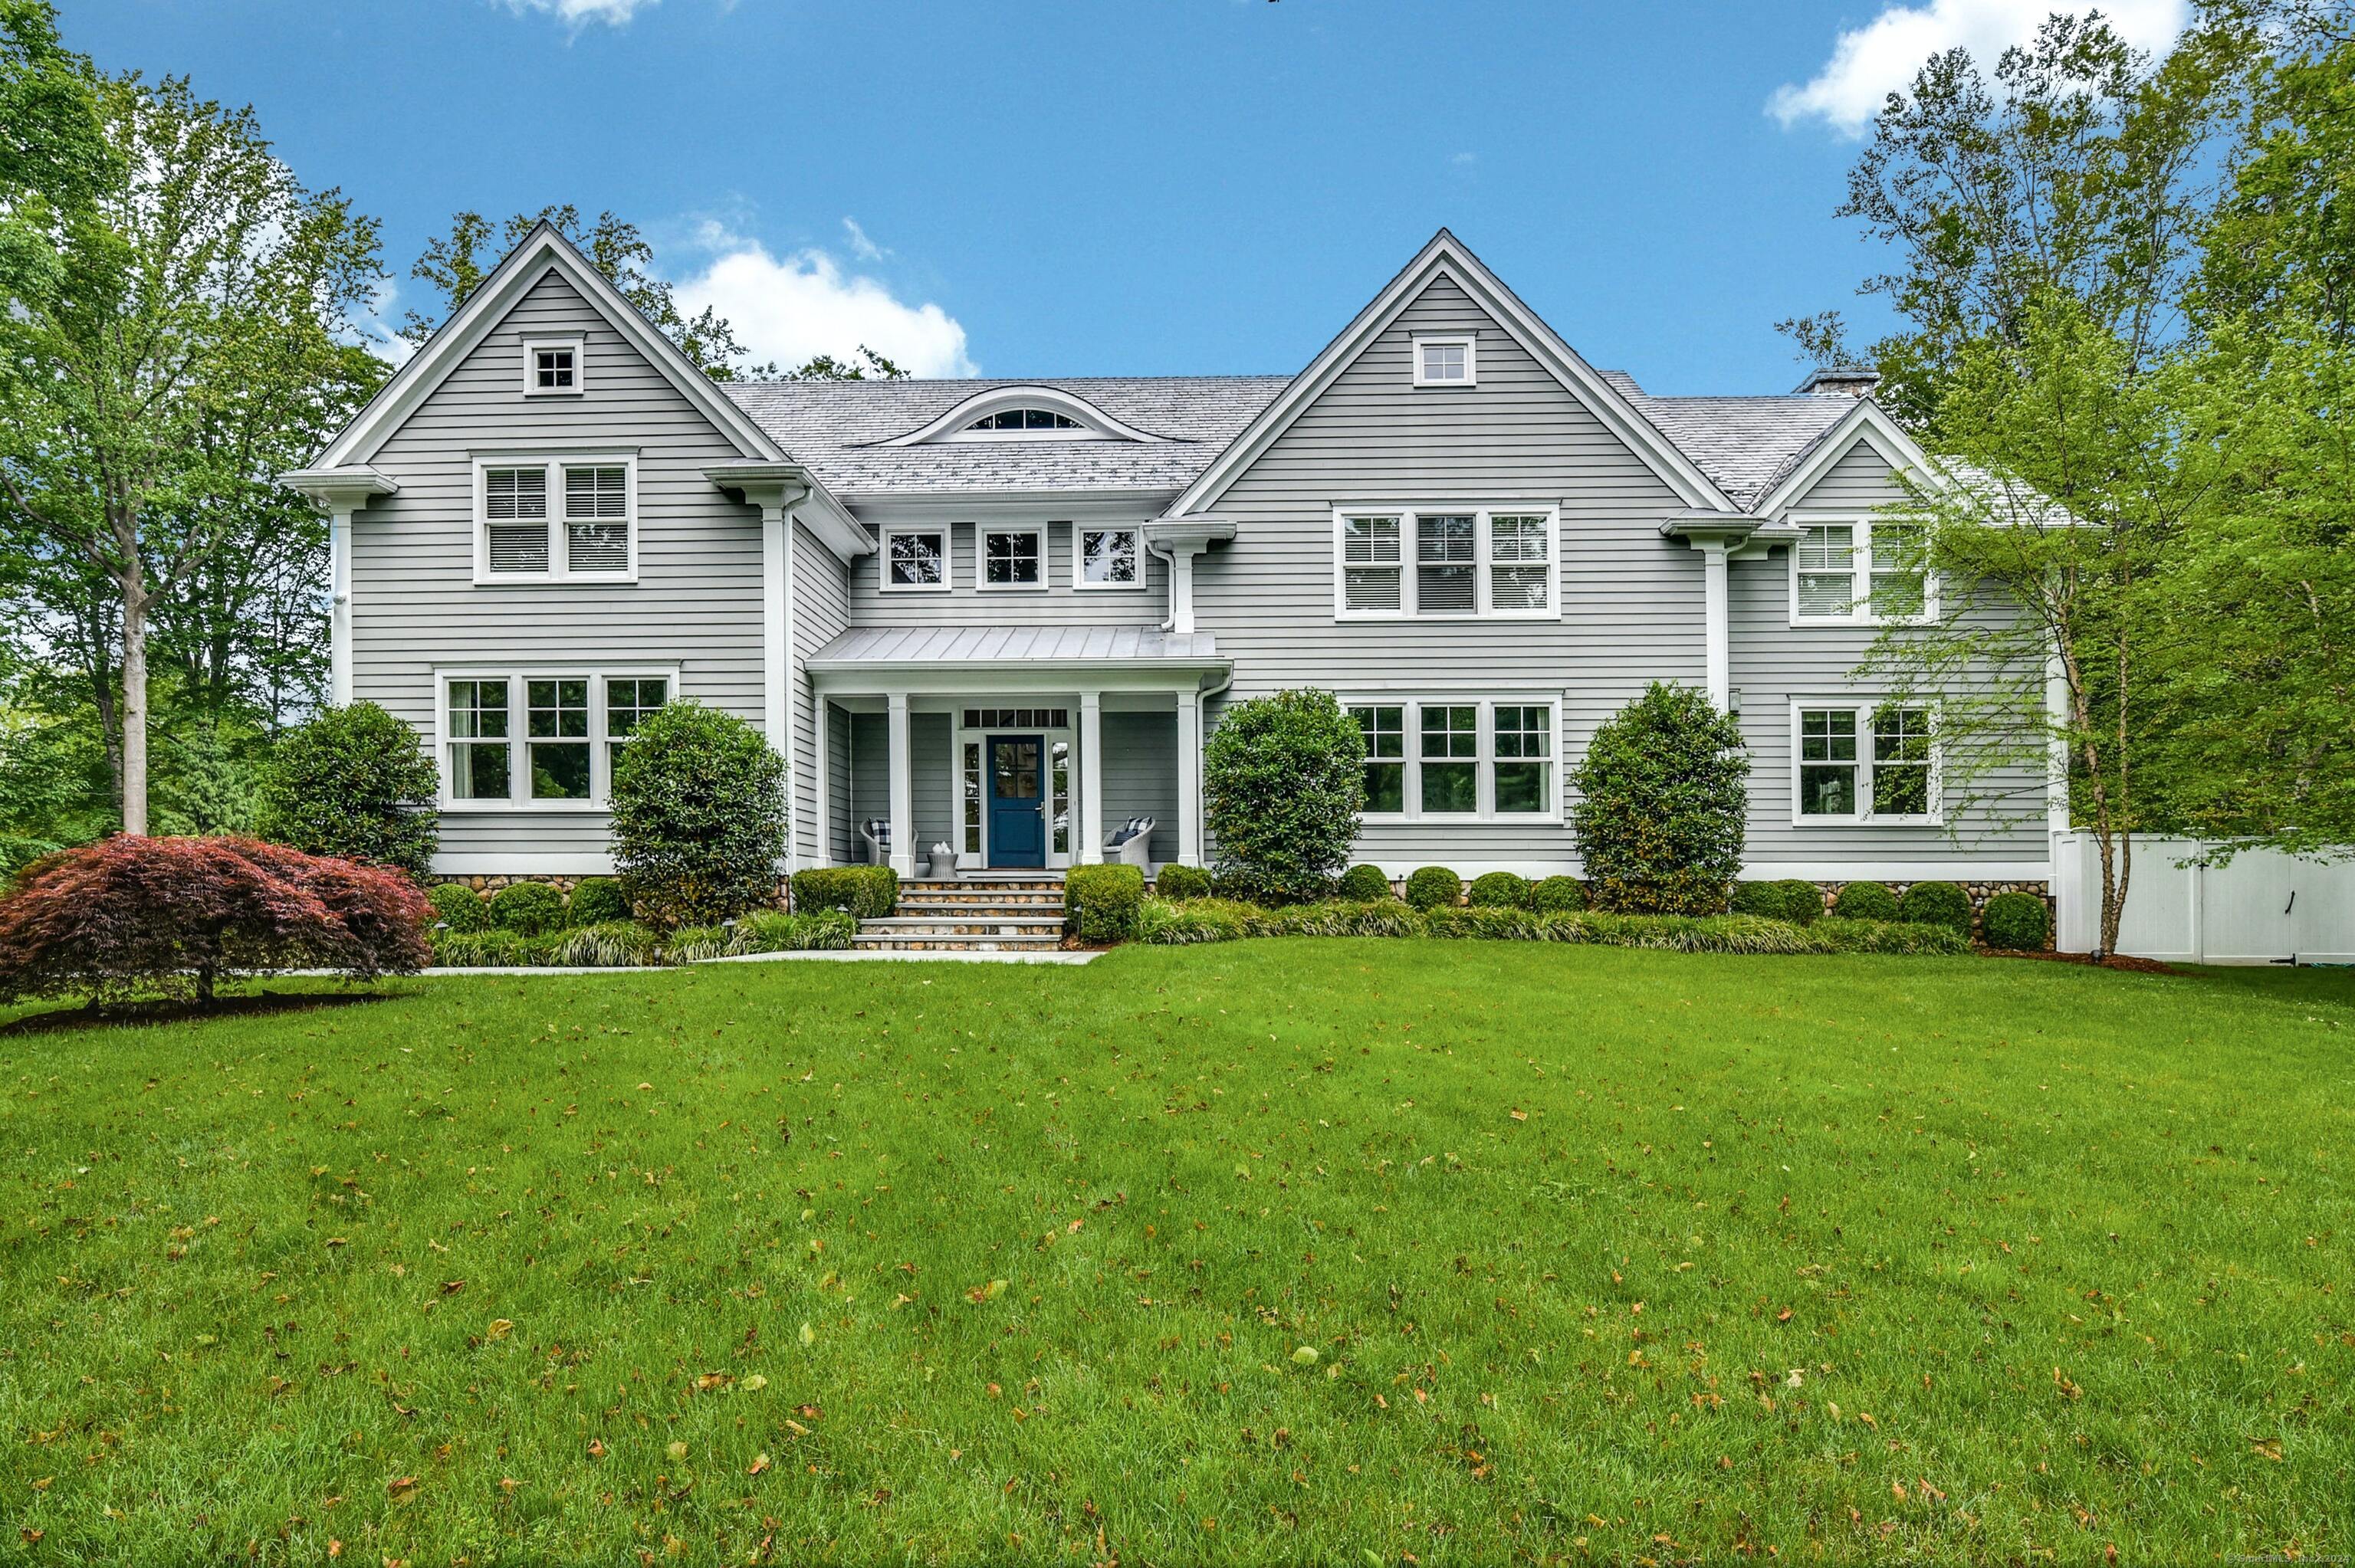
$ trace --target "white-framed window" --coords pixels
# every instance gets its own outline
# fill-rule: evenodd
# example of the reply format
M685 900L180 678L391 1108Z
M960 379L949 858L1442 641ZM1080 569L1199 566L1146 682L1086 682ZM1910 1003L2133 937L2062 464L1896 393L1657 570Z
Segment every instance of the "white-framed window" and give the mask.
M1375 696L1341 698L1366 739L1366 820L1377 821L1475 821L1560 820L1560 781L1556 768L1558 705L1551 698Z
M977 587L986 591L1045 588L1047 584L1047 535L1043 526L984 526L979 531L980 547Z
M1335 509L1335 619L1467 618L1550 619L1556 616L1558 512L1553 508L1465 505L1412 510L1379 507Z
M636 458L632 454L483 459L475 461L475 584L634 582L637 576Z
M1139 534L1135 527L1081 527L1077 532L1078 546L1074 588L1081 589L1116 589L1141 588L1144 580Z
M526 339L523 344L524 393L527 396L565 396L581 393L585 388L585 346L577 337L554 339Z
M1794 825L1937 825L1943 819L1935 710L1924 703L1827 701L1793 704Z
M1033 407L1003 409L981 416L967 423L963 433L966 436L1086 432L1088 428L1076 419L1060 411Z
M950 588L950 535L946 526L886 526L881 538L881 587L885 592L947 591Z
M1413 385L1418 387L1469 387L1476 385L1476 336L1468 334L1419 335L1412 338Z
M1871 625L1920 623L1935 616L1938 582L1927 566L1925 531L1919 522L1867 515L1832 517L1800 514L1792 518L1805 532L1790 551L1790 619L1793 626L1829 624Z
M436 673L438 752L442 778L442 805L444 810L601 810L609 799L613 763L645 718L677 694L677 669L634 669L604 673L590 665L496 671L445 669Z

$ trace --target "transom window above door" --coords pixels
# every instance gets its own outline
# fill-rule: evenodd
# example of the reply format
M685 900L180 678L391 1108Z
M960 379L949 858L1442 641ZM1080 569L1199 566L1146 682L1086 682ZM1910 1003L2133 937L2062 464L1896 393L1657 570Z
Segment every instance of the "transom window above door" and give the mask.
M1335 511L1335 619L1470 618L1548 619L1557 616L1554 553L1560 516L1552 508L1459 508L1421 510L1339 508Z
M637 564L634 455L483 460L476 463L475 580L476 584L634 582Z

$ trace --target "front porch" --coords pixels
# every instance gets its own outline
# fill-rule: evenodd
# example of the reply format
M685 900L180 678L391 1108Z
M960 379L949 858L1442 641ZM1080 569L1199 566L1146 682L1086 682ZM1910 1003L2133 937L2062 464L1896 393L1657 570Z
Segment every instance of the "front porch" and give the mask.
M943 628L849 631L809 661L819 742L818 815L826 863L863 863L875 856L868 826L879 823L890 863L903 879L929 873L935 845L948 844L954 876L975 879L1131 858L1146 866L1201 863L1200 744L1202 697L1224 687L1227 667L1204 635L1174 636L1148 628ZM1106 843L1134 819L1151 819L1141 850Z

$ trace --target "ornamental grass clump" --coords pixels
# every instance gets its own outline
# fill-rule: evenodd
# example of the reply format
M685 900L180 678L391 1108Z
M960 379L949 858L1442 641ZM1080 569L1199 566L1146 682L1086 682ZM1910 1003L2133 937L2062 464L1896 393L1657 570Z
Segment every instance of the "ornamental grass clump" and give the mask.
M1597 909L1625 913L1712 915L1725 912L1742 856L1748 762L1737 723L1698 690L1656 682L1595 732L1573 779L1581 796L1572 813L1591 905Z

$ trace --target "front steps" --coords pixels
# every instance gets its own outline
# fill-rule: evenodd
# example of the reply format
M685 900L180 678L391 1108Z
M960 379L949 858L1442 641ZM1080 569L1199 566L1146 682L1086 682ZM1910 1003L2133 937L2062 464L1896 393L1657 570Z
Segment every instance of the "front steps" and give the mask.
M904 952L1052 952L1061 946L1063 925L1063 881L1058 874L995 874L946 881L908 880L900 883L897 912L890 917L863 921L853 938L853 950Z

